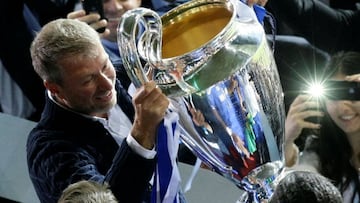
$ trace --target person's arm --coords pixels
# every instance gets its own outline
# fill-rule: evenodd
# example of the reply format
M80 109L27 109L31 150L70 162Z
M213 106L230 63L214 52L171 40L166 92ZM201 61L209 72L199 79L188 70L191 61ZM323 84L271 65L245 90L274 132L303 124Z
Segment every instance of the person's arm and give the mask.
M164 118L165 114L170 102L168 98L162 93L161 89L157 87L156 83L154 81L150 81L141 86L133 96L133 104L135 108L135 115L133 125L130 133L133 138L142 146L147 149L153 149L156 139L158 126Z
M154 160L144 158L131 150L129 150L128 141L122 143L121 147L113 161L118 164L113 164L106 179L119 202L139 202L144 198L143 195L139 195L139 192L146 191L150 178L154 172L155 162ZM164 118L167 109L169 104L169 100L156 85L155 81L150 81L141 86L134 95L132 101L135 108L135 116L130 135L139 145L145 149L150 150L154 148L156 140L158 126ZM137 176L133 176L132 174L138 174ZM122 193L125 189L127 193ZM124 160L128 160L125 163Z
M105 177L105 181L109 184L112 191L117 199L121 202L130 202L139 203L143 200L148 198L146 196L149 189L149 183L152 176L154 172L156 161L155 163L155 159L148 159L144 158L131 150L127 143L128 142L123 142L114 159L114 163L109 171Z
M334 52L337 50L346 50L356 48L353 43L359 43L358 37L360 31L359 27L360 17L360 11L334 9L322 2L317 0L269 0L266 5L275 15L279 17L279 21L284 22L298 34L306 38L311 43L319 48L329 52Z
M286 140L285 143L285 165L289 167L296 165L298 161L299 154L299 150L296 144L293 142L286 143Z
M95 146L81 145L70 141L58 140L48 140L47 136L38 135L36 140L30 142L28 146L28 159L29 173L39 198L43 202L56 202L62 192L69 184L77 182L81 180L89 180L101 183L108 182L114 194L120 202L141 202L148 188L148 185L154 171L155 159L147 159L140 156L133 151L128 147L127 142L123 142L113 159L111 160L100 160L99 156L100 150L93 147ZM111 155L111 152L100 156ZM108 145L110 143L105 141L104 144ZM103 146L111 149L112 146ZM108 171L106 167L111 167ZM106 159L106 157L101 158Z

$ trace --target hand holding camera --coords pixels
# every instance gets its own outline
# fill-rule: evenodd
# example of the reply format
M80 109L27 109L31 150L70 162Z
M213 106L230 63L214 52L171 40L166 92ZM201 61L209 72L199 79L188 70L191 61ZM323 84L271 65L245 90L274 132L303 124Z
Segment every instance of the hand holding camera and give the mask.
M100 20L106 19L104 14L103 5L103 1L101 0L81 0L84 11L85 9L86 15L87 15L95 13L100 15ZM102 27L100 27L96 29L99 33L101 33L105 32L106 28L106 26Z
M101 36L106 36L111 32L106 28L108 24L107 20L104 15L102 0L82 0L83 8L85 10L77 10L69 13L67 16L68 19L75 19L79 20L88 24L93 28L100 33Z
M323 98L331 100L349 100L353 101L356 100L360 100L360 74L355 74L353 75L347 76L346 75L345 80L341 80L329 79L324 82L321 84L314 84L310 85L304 93L308 94L315 98L319 99L323 99Z
M325 83L326 84L325 95L327 99L334 100L360 100L360 83L355 81L342 81L330 80Z
M304 129L309 129L316 130L320 128L320 124L317 121L319 119L324 115L319 106L319 101L315 99L310 95L306 94L301 94L295 98L290 107L286 118L285 125L285 134L286 138L284 139L290 142L294 142ZM312 119L309 118L316 118L316 121Z

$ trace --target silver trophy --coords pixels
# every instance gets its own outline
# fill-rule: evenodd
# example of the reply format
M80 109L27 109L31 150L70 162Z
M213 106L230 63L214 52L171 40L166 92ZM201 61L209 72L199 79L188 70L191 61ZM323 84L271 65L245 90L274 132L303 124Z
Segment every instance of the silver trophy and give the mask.
M137 87L149 79L154 80L171 101L170 110L179 112L181 130L181 141L212 170L235 183L240 189L246 191L239 201L244 202L266 202L271 196L278 178L282 173L284 165L283 154L284 124L285 114L282 89L273 56L265 37L264 29L257 19L253 9L237 0L193 0L179 6L161 16L149 9L139 8L126 12L120 20L118 31L118 44L124 65L133 83Z

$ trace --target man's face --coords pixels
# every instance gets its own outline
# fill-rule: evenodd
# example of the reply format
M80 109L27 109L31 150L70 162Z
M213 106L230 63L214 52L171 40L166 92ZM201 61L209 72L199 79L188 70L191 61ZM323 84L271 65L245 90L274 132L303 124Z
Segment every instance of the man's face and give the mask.
M107 27L110 31L110 35L109 35L104 38L110 41L116 42L117 38L117 29L120 17L127 11L136 8L140 7L141 3L141 0L103 0L103 5L105 17L108 19L108 25Z
M97 57L87 57L82 55L78 56L71 56L70 58L66 58L62 63L62 75L63 81L62 85L58 85L58 91L56 94L57 98L62 104L75 111L85 114L95 116L100 116L108 112L116 103L115 80L116 76L114 68L107 55L101 45L100 43L96 48L98 52Z

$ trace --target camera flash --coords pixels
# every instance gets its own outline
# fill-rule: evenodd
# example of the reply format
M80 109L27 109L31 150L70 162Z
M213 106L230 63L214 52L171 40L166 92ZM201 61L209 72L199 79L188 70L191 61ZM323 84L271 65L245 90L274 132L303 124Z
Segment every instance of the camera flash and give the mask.
M324 97L324 91L325 93L323 85L319 83L313 83L315 84L310 84L308 90L305 92L311 95L312 97L321 98L323 95Z

